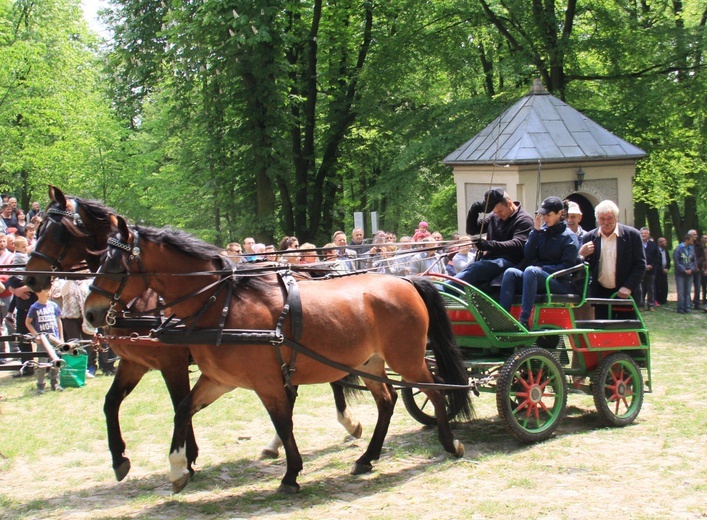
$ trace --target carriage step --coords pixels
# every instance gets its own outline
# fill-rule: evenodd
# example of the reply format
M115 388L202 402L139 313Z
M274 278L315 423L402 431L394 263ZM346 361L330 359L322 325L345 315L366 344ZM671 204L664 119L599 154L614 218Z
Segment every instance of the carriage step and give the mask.
M632 329L642 329L643 325L641 321L637 320L575 320L576 328L585 329L617 330Z

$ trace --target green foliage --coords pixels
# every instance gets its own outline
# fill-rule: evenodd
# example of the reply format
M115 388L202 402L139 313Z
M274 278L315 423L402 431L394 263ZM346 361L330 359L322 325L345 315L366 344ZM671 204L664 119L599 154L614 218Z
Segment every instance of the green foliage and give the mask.
M24 206L44 193L49 181L69 192L104 201L132 219L154 225L174 225L221 244L252 234L268 243L285 234L320 243L329 240L332 229L353 227L353 211L378 211L380 227L402 234L410 232L422 217L447 234L457 230L452 173L439 162L526 92L533 77L540 76L551 91L608 129L644 149L650 156L639 163L634 188L635 199L655 209L669 206L693 226L705 211L705 154L704 7L699 1L638 3L625 0L467 1L458 0L378 2L345 0L340 2L264 0L186 1L124 0L114 2L106 15L114 36L107 53L87 30L77 0L39 0L35 3L0 1L0 190L16 193Z
M96 40L87 30L78 3L70 0L48 0L30 3L17 2L13 5L3 0L2 7L3 22L0 34L0 138L3 152L0 162L4 189L15 193L23 207L46 192L46 183L53 182L75 193L97 193L96 174L100 176L122 160L116 157L115 145L124 135L109 111L110 102L100 87L101 81L95 50Z

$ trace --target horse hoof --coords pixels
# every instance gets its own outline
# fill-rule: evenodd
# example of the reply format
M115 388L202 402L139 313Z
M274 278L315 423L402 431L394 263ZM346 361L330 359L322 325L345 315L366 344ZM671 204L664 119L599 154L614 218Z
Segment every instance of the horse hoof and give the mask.
M352 475L358 475L367 473L371 472L373 468L371 464L367 463L355 462L350 473Z
M455 439L453 444L455 449L454 456L454 457L459 458L463 457L465 452L464 446L460 441Z
M281 483L281 484L278 489L278 493L288 495L293 495L298 493L300 488L301 487L297 484L292 485Z
M260 457L261 460L268 459L277 459L279 455L279 454L278 450L274 450L266 448L262 450Z
M182 491L186 487L190 480L191 476L189 473L187 473L177 480L172 482L173 493L178 493Z
M117 481L122 481L126 477L129 472L131 468L130 459L125 459L121 464L116 467L114 467L114 471Z
M350 435L355 438L358 439L360 439L362 435L362 426L360 422L355 429Z

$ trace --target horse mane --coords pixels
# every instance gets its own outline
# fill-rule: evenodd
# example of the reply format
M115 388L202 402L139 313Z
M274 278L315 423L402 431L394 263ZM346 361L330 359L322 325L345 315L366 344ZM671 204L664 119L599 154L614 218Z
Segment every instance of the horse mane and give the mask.
M140 237L158 245L167 246L194 258L214 263L217 270L223 269L228 270L232 268L232 263L221 254L222 249L198 238L187 232L170 227L158 228L143 226L134 226ZM244 273L250 269L239 267L235 277L236 285L241 289L265 290L271 286L267 273L260 272L248 275ZM252 270L257 271L256 266L252 266ZM237 294L236 297L242 297L242 294ZM245 275L237 275L242 271Z
M74 197L78 204L94 219L98 221L103 225L106 225L110 230L110 222L109 218L111 214L117 214L116 211L100 202L93 200L91 200Z
M204 241L186 232L176 229L168 227L162 228L156 228L144 226L134 226L140 237L159 245L170 247L191 257L202 260L214 262L221 266L221 248Z

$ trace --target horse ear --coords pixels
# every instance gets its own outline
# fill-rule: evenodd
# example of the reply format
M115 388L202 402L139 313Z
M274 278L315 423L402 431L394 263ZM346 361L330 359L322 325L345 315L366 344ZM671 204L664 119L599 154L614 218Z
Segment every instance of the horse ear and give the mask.
M52 201L56 202L62 206L60 207L67 207L67 203L66 198L62 191L57 187L49 185L49 196Z
M109 214L109 220L111 228L118 228L118 216L117 216L114 214Z
M117 226L120 233L124 241L127 242L130 237L130 234L127 223L123 217L117 215Z

